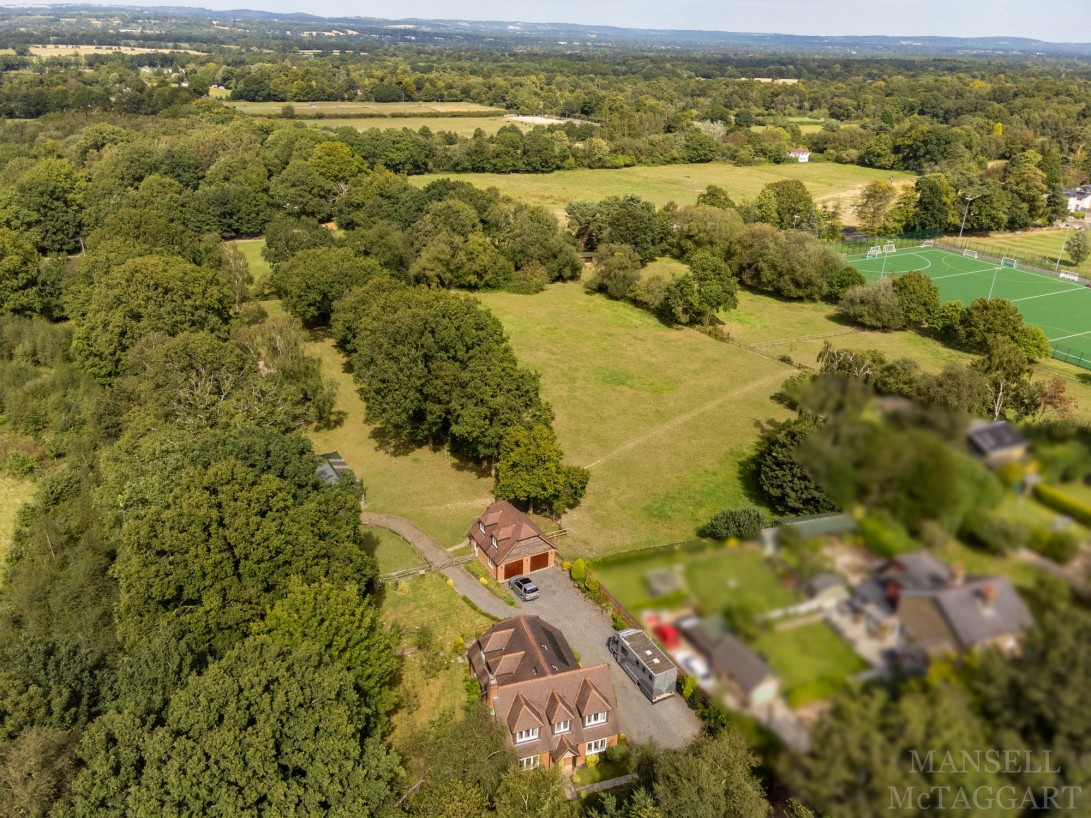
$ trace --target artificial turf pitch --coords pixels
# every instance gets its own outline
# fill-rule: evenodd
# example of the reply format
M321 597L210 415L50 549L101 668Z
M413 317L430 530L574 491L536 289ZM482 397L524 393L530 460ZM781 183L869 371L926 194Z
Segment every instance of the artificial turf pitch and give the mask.
M1000 267L988 260L963 256L959 252L936 247L904 248L869 260L861 255L847 258L870 282L884 275L918 270L933 279L943 303L957 299L967 305L979 298L995 297L1008 299L1020 309L1026 323L1040 327L1049 339L1057 357L1075 362L1082 358L1084 368L1091 368L1091 289L1080 283L1063 280L1051 275L1017 268Z

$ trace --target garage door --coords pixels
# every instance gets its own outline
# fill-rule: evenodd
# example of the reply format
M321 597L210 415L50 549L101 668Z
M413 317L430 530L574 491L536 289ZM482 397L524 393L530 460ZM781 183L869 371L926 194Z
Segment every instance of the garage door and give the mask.
M549 559L549 555L548 551L543 553L534 555L530 558L530 571L535 571L548 567Z
M517 576L523 572L523 560L519 560L508 563L503 566L503 579L510 579Z

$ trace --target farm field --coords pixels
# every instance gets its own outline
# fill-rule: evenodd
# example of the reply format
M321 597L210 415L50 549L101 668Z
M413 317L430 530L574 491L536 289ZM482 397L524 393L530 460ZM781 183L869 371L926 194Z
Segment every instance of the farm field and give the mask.
M1086 360L1091 367L1091 290L1081 283L1061 280L1053 276L1022 269L998 266L992 259L967 257L957 252L933 247L905 248L873 259L853 257L851 261L868 280L876 280L884 274L920 270L935 282L943 302L960 299L966 305L979 298L998 297L1007 299L1018 307L1027 323L1042 328L1055 351Z
M818 202L830 204L841 201L843 218L850 223L853 218L851 207L862 188L872 179L894 177L896 182L913 179L912 173L877 171L861 167L828 163L786 163L778 165L739 166L724 162L599 170L580 169L557 171L550 174L458 174L458 178L482 187L496 187L502 192L529 203L539 204L555 211L562 211L570 201L595 200L614 195L638 195L661 206L672 200L680 205L693 204L698 194L711 184L723 186L734 199L753 199L766 184L784 179L798 179L804 183ZM429 174L411 177L412 182L421 185L452 174Z
M680 573L689 602L706 612L722 611L727 605L735 605L754 613L762 613L799 602L795 594L781 585L758 548L752 545L724 548L710 543L707 551L660 553L642 559L607 561L591 565L593 573L628 609L636 611L657 605L650 595L645 575L654 569L671 568Z
M755 649L763 655L770 667L781 678L781 690L791 707L798 706L817 699L825 698L843 687L849 677L868 668L866 662L853 650L851 646L823 620L810 624L768 632L760 636L754 643Z
M508 125L516 125L524 130L529 130L532 126L499 116L445 116L389 117L373 116L368 117L308 119L305 123L312 127L327 128L351 127L361 131L375 128L399 130L405 128L416 131L425 126L435 132L444 131L453 132L461 136L471 137L478 128L488 135L493 135L501 128Z
M18 478L4 474L0 474L0 564L5 560L15 529L16 521L19 510L24 503L32 499L34 492L34 484L29 480Z
M290 102L258 102L223 99L224 104L249 114L273 116L280 116L285 105L290 105L298 118L313 117L320 114L332 117L441 117L462 114L492 115L499 117L507 111L501 108L469 102L396 102L382 103L366 101Z
M632 305L589 295L576 282L554 285L534 296L482 292L478 297L503 322L520 362L541 373L543 397L554 405L556 432L570 462L590 468L592 479L583 502L565 515L562 524L570 531L566 554L600 556L615 551L689 539L697 526L717 510L749 502L741 463L751 454L763 420L788 414L768 398L792 370L782 363L712 339L691 330L672 329Z
M148 54L170 52L177 52L189 54L201 54L205 52L182 48L153 48L117 46L52 44L32 45L28 49L32 56L45 57L63 57L83 55L118 53L123 54Z

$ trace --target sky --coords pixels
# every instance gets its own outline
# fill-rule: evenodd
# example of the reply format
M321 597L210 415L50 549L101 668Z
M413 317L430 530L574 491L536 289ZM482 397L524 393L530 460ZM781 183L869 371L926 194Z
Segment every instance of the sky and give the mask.
M581 23L639 28L657 28L828 35L865 35L1022 36L1058 42L1091 41L1091 3L1086 0L460 0L400 0L396 3L360 0L126 0L135 5L195 5L216 9L250 8L280 12L304 11L318 15Z

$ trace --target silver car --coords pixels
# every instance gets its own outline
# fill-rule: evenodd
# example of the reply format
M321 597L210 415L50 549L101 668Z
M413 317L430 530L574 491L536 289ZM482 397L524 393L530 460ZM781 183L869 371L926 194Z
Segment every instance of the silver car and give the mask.
M518 597L525 601L533 600L539 598L540 592L538 587L528 576L522 576L514 579L509 582L509 586Z

